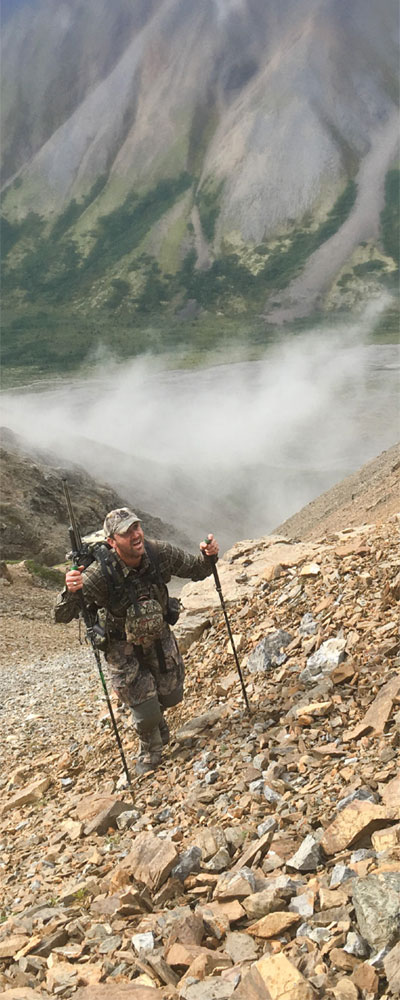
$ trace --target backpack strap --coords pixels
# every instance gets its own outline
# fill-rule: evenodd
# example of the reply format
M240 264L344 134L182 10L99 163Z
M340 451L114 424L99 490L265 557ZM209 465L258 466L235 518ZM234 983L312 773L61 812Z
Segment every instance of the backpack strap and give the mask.
M123 601L123 597L127 592L126 580L119 562L115 557L112 549L105 543L96 545L93 551L96 560L100 566L107 585L110 604L112 611L112 606L117 601ZM138 604L136 594L133 587L129 589L129 596L137 612Z
M158 550L156 546L147 540L145 540L144 545L151 567L154 584L155 583L166 591L168 601L168 589L161 576ZM165 657L163 647L160 639L157 639L154 643L160 670L160 672L165 673L167 672Z
M123 598L128 596L135 609L135 613L140 614L139 604L134 583L127 580L118 561L114 556L113 550L105 543L93 547L94 557L100 566L107 585L111 609L114 602L120 600L123 604ZM146 575L147 579L158 586L165 588L168 597L168 589L161 576L159 565L159 554L156 546L145 539L145 549L150 565L150 570ZM160 640L156 640L154 644L160 669L162 673L166 673L166 663L163 648ZM143 651L141 646L135 646L135 651L141 666L143 666Z

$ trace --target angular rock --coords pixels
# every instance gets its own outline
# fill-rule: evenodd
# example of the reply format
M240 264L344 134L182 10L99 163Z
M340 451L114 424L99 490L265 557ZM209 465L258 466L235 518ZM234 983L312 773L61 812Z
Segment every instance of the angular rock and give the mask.
M306 612L303 616L300 623L298 631L300 635L306 636L311 635L315 635L318 631L318 623L310 612Z
M207 729L213 726L227 715L227 708L224 706L218 706L205 713L188 720L176 733L176 739L180 742L197 735Z
M206 865L207 871L218 873L225 871L229 867L230 863L230 856L229 851L225 848L221 848L210 860Z
M162 955L159 950L158 952L147 952L145 958L146 964L150 966L163 984L176 986L179 981L179 975L174 972L163 959Z
M143 832L136 837L132 849L121 864L124 869L128 869L137 880L143 882L151 889L156 890L166 881L178 857L175 845L170 841L162 840L150 832Z
M285 908L285 902L280 893L278 888L268 888L257 893L252 894L243 900L243 907L250 919L258 919L268 914Z
M116 819L116 825L119 830L123 830L128 829L136 823L140 818L141 814L139 810L132 808L128 808L123 811Z
M388 783L385 787L382 794L382 801L391 811L393 815L400 819L400 774L398 774L390 781Z
M351 888L345 889L337 888L332 890L321 887L319 891L320 910L325 910L336 906L345 905L351 892ZM352 875L355 875L354 871Z
M358 1000L359 994L357 988L348 976L339 980L337 984L333 989L333 994L336 1000Z
M274 832L278 829L278 825L277 820L271 816L257 826L257 834L260 839L266 834L271 831Z
M183 853L179 855L177 864L171 869L171 877L179 878L183 882L191 873L200 872L202 854L201 849L195 846L189 848Z
M82 987L73 993L74 1000L157 1000L161 1000L164 992L160 989L140 985L117 983L112 984L108 983Z
M117 799L108 804L102 809L85 825L84 830L85 837L95 833L102 835L106 834L110 827L116 829L117 823L117 818L129 809L127 803Z
M113 805L117 801L115 796L109 794L107 795L102 795L97 793L97 794L86 796L79 801L76 806L76 813L78 820L88 822L108 807ZM129 809L131 807L125 804L125 809Z
M248 971L243 970L243 975L240 983L234 993L234 1000L271 1000L271 995L264 983L256 967L256 964L253 964Z
M210 618L208 613L200 612L196 614L185 613L174 628L174 633L176 636L180 649L182 653L186 652L194 642L200 638L204 631L210 624Z
M293 636L282 630L278 630L261 640L249 656L247 662L247 667L250 673L266 673L271 667L281 665L286 661L287 655L282 650L293 640Z
M278 936L294 926L300 922L300 915L293 913L279 911L277 912L271 912L247 928L248 933L257 937L266 938L270 938Z
M375 997L378 993L379 985L379 977L375 969L367 962L357 965L351 976L351 980L358 988L360 990L363 997L366 995Z
M263 789L263 794L266 800L270 804L275 805L279 804L282 800L282 796L276 792L266 784L264 784Z
M330 889L337 887L350 880L356 877L356 873L355 870L343 864L337 863L332 870L331 877L329 885Z
M356 800L369 801L376 803L378 802L378 798L375 793L368 788L361 787L338 801L336 809L339 812Z
M38 993L34 988L26 987L16 987L7 989L1 993L1 1000L43 1000L43 993Z
M172 911L167 920L167 925L170 929L169 935L167 941L168 947L177 942L187 945L200 945L204 936L204 929L202 917L200 913L192 913L191 909L185 906Z
M55 996L60 992L60 988L72 988L77 986L78 982L78 968L71 963L64 961L54 963L52 967L48 969L46 976L46 986L49 994Z
M304 919L313 915L314 911L313 893L305 893L294 896L289 905L288 910L297 914Z
M238 931L228 932L224 944L225 950L231 958L234 964L236 964L247 961L255 961L257 958L257 950L255 942L249 934Z
M294 855L287 860L287 866L301 872L309 872L316 871L318 867L322 862L323 858L323 852L320 843L309 833Z
M315 1000L316 995L311 985L307 983L305 978L285 955L280 954L264 956L252 967L258 974L267 992L260 995L260 1000L297 1000ZM245 1000L246 995L244 991L240 1000ZM246 984L246 978L243 983L243 989Z
M208 906L204 906L200 910L205 932L219 940L223 939L230 929L230 921L229 917L224 911L221 906L215 904L211 904ZM244 912L242 909L242 916Z
M229 925L241 920L245 915L245 911L242 905L237 899L227 901L213 902L208 903L206 907L201 907L201 911L207 930L208 915L210 911L218 920L222 916L224 920L228 921ZM212 931L217 938L219 935ZM229 928L227 925L224 934Z
M146 932L144 933L138 933L133 935L131 939L132 944L137 954L145 953L150 952L154 950L154 936L152 932Z
M395 945L384 959L384 968L388 982L390 988L393 996L400 995L400 942Z
M329 700L321 701L309 702L303 705L296 707L288 713L292 717L294 716L300 720L305 717L309 716L318 718L327 715L332 707L332 702L330 698Z
M385 827L391 819L386 808L367 801L359 801L355 800L352 804L343 809L325 831L321 839L320 843L325 853L329 856L340 852L354 844L360 836L370 834L376 830Z
M28 943L29 937L25 934L13 934L0 940L0 959L13 957L17 953Z
M233 995L236 983L224 980L219 977L207 977L204 981L186 984L180 990L179 994L180 1000L228 1000ZM137 1000L133 995L132 1000Z
M310 563L306 564L300 569L299 574L300 577L307 576L313 577L317 576L321 574L321 568L319 564L314 562L315 563Z
M354 727L343 734L343 739L347 741L359 738L360 735L371 730L375 733L379 734L383 732L393 707L393 704L400 690L400 677L393 677L381 689L379 693L369 708L363 720Z
M233 867L231 871L235 871L252 864L257 855L263 856L269 848L277 825L274 820L274 825L271 823L268 830L259 838L252 841L238 860Z
M55 948L63 947L68 942L68 934L64 927L61 927L51 934L43 936L40 942L35 948L35 955L47 958Z
M219 879L214 894L215 900L238 899L243 899L252 894L255 890L255 877L251 869L245 868L241 868L237 871L228 873Z
M83 822L75 821L71 819L68 819L61 824L61 829L72 841L76 841L80 839L83 834L84 826Z
M379 830L372 834L371 841L374 848L378 852L391 851L400 845L400 823L399 823L391 827Z
M226 964L229 966L231 963L230 957L223 952L216 951L194 944L184 944L180 942L176 942L168 949L165 957L168 964L173 967L184 967L189 968L194 960L200 957L207 959L208 970L211 972L217 967Z
M227 696L238 683L238 674L236 670L235 671L231 671L228 675L222 678L219 678L216 684L216 695L219 697L223 697ZM237 651L238 650L239 646L236 646Z
M314 654L308 657L306 666L299 676L299 680L306 685L313 685L341 663L345 655L346 640L341 638L332 638L325 641Z
M363 878L359 878L354 882L352 895L358 926L362 937L367 941L374 953L386 947L393 947L400 939L400 872L387 872L380 874L372 874Z
M39 801L50 786L52 781L51 777L47 776L42 776L27 786L16 793L1 806L0 810L0 814L4 816L8 812L13 809L21 806Z
M207 861L215 855L220 848L225 848L227 844L225 833L221 828L215 827L200 827L193 830L191 836L195 844L201 851L203 860Z

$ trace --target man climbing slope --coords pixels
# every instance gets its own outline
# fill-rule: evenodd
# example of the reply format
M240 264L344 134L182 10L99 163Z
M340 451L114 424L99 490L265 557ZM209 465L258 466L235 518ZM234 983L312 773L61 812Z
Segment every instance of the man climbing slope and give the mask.
M79 615L79 592L83 593L85 604L95 614L100 608L104 640L104 649L112 684L121 701L131 708L134 723L140 739L140 754L135 768L140 775L159 766L163 747L169 740L169 729L163 714L167 708L175 706L183 700L184 665L175 637L169 626L178 620L172 609L166 585L173 576L199 581L212 574L212 557L218 557L219 546L211 533L200 545L201 555L195 556L167 542L145 539L140 519L131 509L121 508L108 513L104 522L104 535L108 546L101 546L102 556L94 560L83 572L83 566L71 569L66 574L66 588L58 598L55 608L55 622L68 622Z

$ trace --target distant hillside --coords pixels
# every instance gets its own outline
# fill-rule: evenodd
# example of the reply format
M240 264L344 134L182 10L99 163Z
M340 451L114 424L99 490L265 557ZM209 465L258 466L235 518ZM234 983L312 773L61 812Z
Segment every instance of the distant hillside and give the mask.
M57 368L76 365L101 342L111 344L118 354L130 355L149 348L155 351L188 342L203 349L226 332L230 338L245 326L248 339L265 338L265 316L270 325L321 311L351 309L384 287L397 291L398 228L397 5L393 0L302 0L205 0L200 5L193 0L137 0L77 0L56 5L49 0L26 0L25 4L5 5L2 60L3 252L3 364Z
M111 486L97 482L79 466L64 462L62 467L56 457L39 450L34 450L17 435L3 427L0 454L0 470L2 487L0 506L0 535L1 559L9 560L33 558L48 565L63 561L69 548L68 526L69 522L62 482L63 477L67 478L72 501L82 535L102 528L105 513L128 503L127 499L120 496ZM186 541L172 526L141 510L136 510L142 521L145 532L149 537L164 538L173 542Z
M397 443L374 459L368 462L355 472L312 501L276 528L276 533L303 539L317 538L321 534L327 534L352 528L367 523L380 523L387 520L394 514L398 513L400 526L400 443Z

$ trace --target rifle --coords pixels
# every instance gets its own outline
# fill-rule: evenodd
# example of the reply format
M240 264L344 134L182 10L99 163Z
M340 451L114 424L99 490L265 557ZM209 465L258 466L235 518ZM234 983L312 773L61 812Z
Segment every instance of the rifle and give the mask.
M226 609L219 576L216 565L215 556L209 556L204 556L212 562L212 570L216 587L220 600L234 657L236 666L239 676L246 708L250 717L251 715L251 711L245 686L234 642L230 624ZM210 541L208 537L204 539L206 545Z
M92 647L112 724L128 785L133 801L135 801L131 779L123 749L121 740L112 707L103 672L100 654L97 644L97 635L91 614L85 602L82 590L78 590L77 595L80 607L80 612L85 625L87 638ZM76 520L71 501L67 480L63 477L62 481L70 522L68 531L70 540L73 564L72 569L78 569L82 564L85 568L94 559L88 547L82 540L78 524Z

